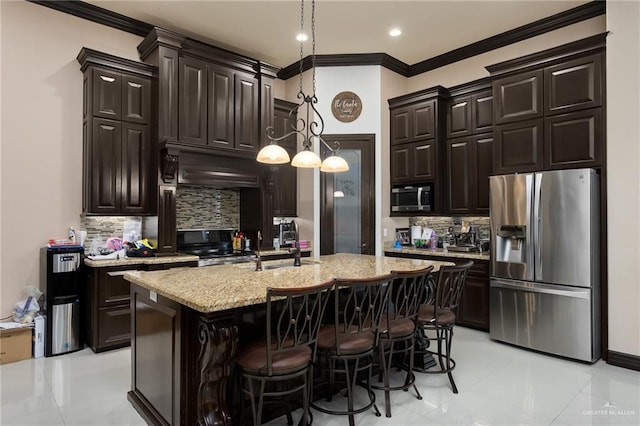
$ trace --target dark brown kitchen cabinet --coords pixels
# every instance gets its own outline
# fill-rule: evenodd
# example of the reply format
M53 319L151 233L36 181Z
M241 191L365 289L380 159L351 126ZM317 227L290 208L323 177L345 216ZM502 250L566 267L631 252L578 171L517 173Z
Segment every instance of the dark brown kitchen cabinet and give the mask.
M207 144L207 99L206 95L207 91L207 64L203 61L190 58L180 57L179 62L179 136L180 141L203 145Z
M489 329L490 314L489 309L490 304L489 300L490 292L489 261L473 259L474 263L467 275L463 290L456 320L457 324L488 331Z
M410 142L423 139L430 139L435 137L436 103L433 99L429 101L420 102L410 106L391 111L391 144L396 144Z
M85 300L85 343L95 352L100 352L130 345L130 325L131 327L129 284L122 276L127 272L136 270L135 266L131 267L120 267L88 268L87 290Z
M93 116L111 119L145 124L149 122L151 110L150 106L151 92L151 83L149 79L110 70L103 68L93 67L93 76L92 89L93 93L92 101Z
M275 165L271 167L273 180L273 193L272 203L274 216L281 216L288 217L297 216L297 168L288 163L287 164ZM297 114L290 115L291 110L296 104L275 98L273 124L275 137L281 137L292 131L292 125L295 125ZM296 153L296 146L297 140L294 134L277 143L287 150L291 159Z
M84 178L88 180L87 185L91 213L112 214L144 214L148 212L148 179L150 152L150 142L148 126L144 125L95 118L93 122L92 144L89 148L91 166L89 175Z
M465 263L469 260L473 260L473 264L467 274L460 301L456 314L456 324L477 329L484 331L489 331L490 319L490 304L489 300L490 292L489 260L473 258L450 257L426 254L414 254L391 252L385 252L384 255L390 257L412 258L446 262L452 262L456 264L460 264Z
M260 136L258 127L260 122L259 111L259 85L257 79L243 73L236 73L234 77L235 79L235 94L234 98L235 106L235 149L243 151L257 152L260 147Z
M258 79L249 74L202 60L185 56L180 58L178 101L179 105L179 142L207 146L231 152L236 151L257 151L260 145L259 122L260 124L259 110L260 104Z
M501 174L519 172L531 172L538 171L543 169L543 119L538 119L499 125L495 127L494 134L495 139L494 156L494 170L495 174Z
M495 80L493 86L493 97L495 101L494 110L494 124L500 124L542 117L543 113L543 70L535 70Z
M158 252L163 253L172 253L177 252L176 205L177 201L176 196L176 186L170 185L159 185L158 190Z
M493 134L486 134L446 140L446 161L445 167L446 173L445 184L446 188L447 212L454 214L469 214L473 213L484 214L488 213L489 199L489 177L493 171Z
M435 179L435 161L436 151L434 139L427 141L391 146L391 180L392 184L396 184L420 182L430 181Z
M545 115L552 115L601 106L602 102L602 54L597 54L564 62L544 69L545 103Z
M197 266L197 261L190 262L172 263L170 261L166 263L148 265L142 264L126 266L87 267L87 274L86 291L84 295L83 320L84 328L83 332L85 343L96 353L123 347L130 345L131 335L130 284L124 277L125 273L140 270L148 270L167 269L173 267L190 267Z
M605 92L604 67L605 33L487 67L494 77L493 89L496 126L495 131L495 174L546 170L589 167L602 168L605 148L604 113Z
M152 165L151 138L151 84L154 67L88 49L83 48L77 58L84 74L83 85L83 212L87 214L126 215L147 215L155 212L152 200L154 196L150 190L155 184L155 173L150 173Z
M596 167L602 165L602 142L604 138L602 122L602 107L592 109L553 116L545 119L544 164L544 169L562 169L572 167Z

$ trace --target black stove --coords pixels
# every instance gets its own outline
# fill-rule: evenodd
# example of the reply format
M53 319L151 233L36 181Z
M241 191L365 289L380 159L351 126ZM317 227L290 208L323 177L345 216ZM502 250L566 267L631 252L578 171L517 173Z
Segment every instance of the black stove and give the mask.
M195 255L199 257L198 266L204 266L234 263L249 262L253 257L253 251L234 251L232 248L232 238L234 233L234 229L197 229L193 230L178 230L177 237L177 246L179 252Z

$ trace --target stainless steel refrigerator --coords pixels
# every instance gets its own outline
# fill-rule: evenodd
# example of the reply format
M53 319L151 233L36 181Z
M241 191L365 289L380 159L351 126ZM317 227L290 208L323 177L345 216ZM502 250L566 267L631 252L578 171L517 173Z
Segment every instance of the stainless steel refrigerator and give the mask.
M490 177L490 212L492 256L490 299L490 337L496 340L552 354L592 363L600 357L600 311L599 282L600 272L599 177L594 169L574 169L536 173L494 176Z

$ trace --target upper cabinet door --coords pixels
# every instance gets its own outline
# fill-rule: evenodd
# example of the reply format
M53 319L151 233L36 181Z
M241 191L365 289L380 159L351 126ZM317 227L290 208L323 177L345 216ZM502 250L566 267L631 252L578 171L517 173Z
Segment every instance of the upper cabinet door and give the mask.
M118 120L122 119L122 77L119 73L99 68L94 68L93 73L93 114L94 116Z
M496 126L494 133L495 137L494 158L494 173L501 174L519 172L531 172L543 170L543 118L526 121L501 125Z
M475 184L476 190L475 209L476 213L489 213L489 203L490 197L489 182L489 178L493 173L493 134L476 135L475 150Z
M148 210L148 197L150 162L150 139L147 125L123 123L122 132L122 155L121 168L122 172L121 183L121 210L124 213L135 214L145 214Z
M600 106L602 102L602 90L601 86L602 74L602 55L599 54L562 63L552 67L545 68L544 72L545 98L545 115L563 113Z
M435 153L435 140L430 140L428 141L412 143L412 149L411 156L413 160L413 168L412 166L413 173L412 180L417 181L422 181L433 180L436 178Z
M122 98L123 102L123 106L122 120L136 123L145 124L150 122L151 83L149 79L124 74L122 78L122 85L123 93Z
M89 212L103 214L117 214L120 208L121 168L121 148L122 126L120 121L95 118L93 122L91 152L87 153L91 162L90 181L89 190L90 194Z
M206 144L207 118L206 109L207 105L206 101L207 85L206 64L201 61L189 58L179 58L179 140L183 142L189 142L204 145Z
M409 142L411 139L410 133L411 119L409 108L403 108L399 109L391 110L391 144L399 144Z
M414 140L435 138L435 101L432 100L427 102L418 104L411 107L413 110L413 125L412 130L414 131L410 135Z
M493 84L494 112L495 124L499 124L516 121L541 117L543 113L543 103L542 99L543 89L543 74L542 70L536 70L496 80Z
M448 190L446 197L448 202L447 211L454 213L468 213L472 210L471 183L471 178L473 171L473 141L472 137L455 139L446 141L446 182Z
M470 96L455 97L448 103L447 114L447 136L448 138L468 135L472 129L472 100Z
M471 102L472 104L472 132L477 133L489 131L493 131L493 92L490 90L484 92L478 93L472 96Z
M247 74L237 73L235 75L235 149L246 151L256 151L260 148L259 121L259 84L257 79Z
M208 66L208 77L207 81L208 91L207 102L208 120L208 145L233 148L234 144L234 74L232 70L220 67Z

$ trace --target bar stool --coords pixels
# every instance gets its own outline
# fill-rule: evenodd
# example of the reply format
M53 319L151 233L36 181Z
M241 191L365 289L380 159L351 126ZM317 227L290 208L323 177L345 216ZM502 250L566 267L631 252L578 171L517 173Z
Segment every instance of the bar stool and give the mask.
M415 375L413 371L414 361L415 336L417 325L416 321L421 303L429 299L429 295L424 294L430 289L427 285L427 278L433 269L433 265L420 270L408 271L395 271L396 277L392 283L390 300L386 311L382 316L382 320L379 329L378 349L379 353L379 361L384 382L384 386L372 385L373 389L381 389L385 391L385 417L391 417L390 391L402 390L406 391L413 385L418 401L422 398L415 384ZM394 356L398 354L404 354L404 358L409 357L409 363L404 384L391 386L390 382L391 370Z
M309 408L309 394L312 364L315 358L316 341L321 322L334 282L330 281L315 286L296 288L267 288L266 340L251 343L239 349L236 359L243 380L242 392L250 397L254 425L260 425L265 397L283 396L301 391L303 412L301 422L302 426L308 424ZM272 383L281 384L281 388L267 389L267 385ZM257 407L254 385L258 384ZM290 423L291 417L287 405L287 416ZM301 383L293 384L297 378Z
M373 407L377 416L381 415L375 404L375 394L371 388L372 360L378 339L378 327L381 315L388 303L388 290L396 274L389 274L368 279L337 279L334 291L334 302L333 323L322 326L319 334L317 343L319 360L326 361L323 373L328 374L327 387L327 400L331 401L335 384L335 374L343 375L346 388L347 409L331 409L311 402L313 408L325 413L337 415L348 415L349 425L354 426L354 415L365 411ZM357 384L367 391L369 401L360 407L354 407L354 391ZM357 380L361 371L366 371L366 383Z
M438 363L441 369L436 371L426 370L421 372L432 374L447 374L452 387L453 393L458 393L453 377L452 372L456 365L455 361L451 357L451 345L456 317L455 312L458 307L468 271L473 264L473 260L456 266L443 266L439 270L435 291L435 298L433 304L424 304L420 306L417 321L419 327L426 331L435 332L436 338L429 337L430 341L437 340L437 351L426 350L421 352L427 352L438 356Z

